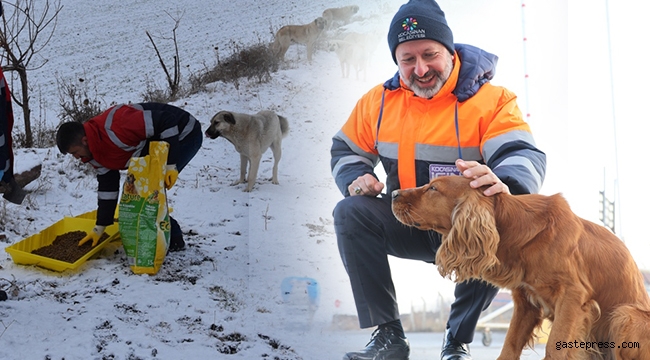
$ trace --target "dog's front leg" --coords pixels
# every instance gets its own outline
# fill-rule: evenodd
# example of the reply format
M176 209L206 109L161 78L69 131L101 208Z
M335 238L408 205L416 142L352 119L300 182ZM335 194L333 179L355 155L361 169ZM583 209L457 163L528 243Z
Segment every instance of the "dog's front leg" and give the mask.
M568 287L564 285L564 289L560 289L555 306L555 314L554 319L547 343L545 353L545 360L556 359L591 359L593 354L588 350L574 345L587 341L587 335L593 324L600 315L600 311L596 302L590 299L587 291L578 283ZM567 347L562 346L558 349L557 344L567 344Z
M250 157L249 162L250 160L250 166L248 174L248 182L247 187L245 191L248 192L252 191L254 185L256 181L259 167L261 160L261 153L260 156Z
M510 322L502 350L498 360L510 360L519 359L525 346L532 342L534 329L542 323L542 310L529 301L527 292L522 288L512 289L512 296L514 303L513 315Z
M248 163L248 159L245 155L241 154L240 155L240 175L239 179L231 184L232 186L240 184L246 182L246 171Z
M313 63L312 62L312 56L314 47L314 43L312 42L311 42L307 44L307 59L309 64Z

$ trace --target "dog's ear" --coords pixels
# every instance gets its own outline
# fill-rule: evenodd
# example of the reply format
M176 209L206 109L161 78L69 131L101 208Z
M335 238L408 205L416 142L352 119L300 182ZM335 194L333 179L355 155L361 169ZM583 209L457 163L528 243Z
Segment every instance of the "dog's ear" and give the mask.
M448 235L443 237L442 244L437 252L436 263L439 271L443 277L450 277L454 274L457 282L461 282L471 279L479 279L484 275L492 271L499 262L496 255L499 243L499 234L496 227L492 204L489 198L482 198L478 191L473 190L468 188L465 199L460 199L452 213L452 228Z
M236 123L235 118L233 114L229 112L227 112L223 114L223 119L227 122L233 125Z

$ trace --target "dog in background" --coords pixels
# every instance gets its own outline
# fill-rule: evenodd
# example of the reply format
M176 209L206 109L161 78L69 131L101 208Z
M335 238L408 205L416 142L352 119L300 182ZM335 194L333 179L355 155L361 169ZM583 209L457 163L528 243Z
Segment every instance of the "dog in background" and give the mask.
M359 74L363 72L363 80L365 81L372 54L375 50L380 39L375 35L352 32L346 34L341 40L335 39L329 40L330 47L336 54L339 60L343 78L349 78L351 68L354 69L356 80L359 80Z
M327 29L330 30L336 25L342 26L350 23L352 16L359 11L359 6L355 5L346 6L337 8L328 8L323 11L322 16L327 22Z
M290 45L294 43L305 45L307 49L307 60L311 64L314 45L325 28L326 21L323 17L318 17L310 23L305 25L286 25L282 27L276 32L274 40L270 47L275 55L283 61L284 57Z
M281 156L281 146L282 140L289 132L288 120L272 111L265 110L252 115L227 111L220 111L211 118L210 124L205 132L206 136L212 139L222 136L234 145L236 150L240 155L241 164L240 169L240 178L231 185L247 182L247 186L243 191L250 192L255 184L259 167L263 153L270 147L272 151L274 160L273 171L271 180L273 184L279 184L278 177L278 166ZM248 177L246 177L247 167L248 165Z
M392 210L399 221L422 230L434 230L442 234L442 243L436 255L436 263L441 274L458 282L474 279L481 279L497 286L511 290L514 303L514 312L499 359L519 359L525 345L533 346L534 329L540 326L544 318L551 320L552 324L545 352L546 359L608 359L627 360L650 359L650 299L644 285L643 277L625 244L608 229L583 219L574 214L566 200L559 194L552 196L499 194L492 196L484 196L481 189L472 189L468 183L472 180L459 176L444 176L432 180L429 184L413 189L397 190L392 193ZM584 348L561 348L557 344L576 341L605 344L609 346L591 346L591 351ZM619 346L624 343L647 344L636 348Z

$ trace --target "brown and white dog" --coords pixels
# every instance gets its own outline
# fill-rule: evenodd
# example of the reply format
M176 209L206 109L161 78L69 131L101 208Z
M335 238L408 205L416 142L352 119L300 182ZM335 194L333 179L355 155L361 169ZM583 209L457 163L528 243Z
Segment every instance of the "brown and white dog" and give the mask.
M328 8L323 11L322 16L327 22L327 30L332 29L336 25L347 25L351 20L352 16L356 14L359 10L359 6L355 5L346 6L337 8Z
M240 178L231 185L247 182L247 186L243 191L250 192L255 184L259 167L263 153L270 147L272 151L274 160L273 173L271 180L273 184L279 184L278 177L278 166L281 156L281 149L282 139L289 133L289 126L286 118L278 115L272 111L265 110L252 115L227 111L220 111L212 117L210 124L204 135L214 140L220 136L225 138L234 145L236 150L240 155L241 164L240 169ZM248 166L248 177L246 177L247 167Z
M314 49L314 45L325 28L326 20L321 17L318 17L310 23L305 25L286 25L282 27L276 32L274 40L270 47L274 54L279 58L283 60L286 53L291 44L294 43L305 45L307 49L307 60L311 63Z
M534 330L546 318L552 322L544 359L606 359L629 360L650 359L650 296L645 288L642 275L625 244L609 230L575 215L566 200L559 194L551 196L498 194L493 196L484 196L481 189L470 188L469 179L459 176L437 177L426 185L414 189L397 190L392 193L392 209L399 222L424 230L434 230L442 234L442 243L436 255L436 263L441 274L460 282L472 279L480 279L512 291L514 311L499 360L519 359L524 347L532 344Z
M375 35L352 32L346 34L342 39L333 39L328 41L331 50L335 52L339 60L343 78L349 78L351 69L354 70L355 78L359 80L359 75L362 74L362 79L366 81L367 70L370 65L370 60L379 42L379 37Z

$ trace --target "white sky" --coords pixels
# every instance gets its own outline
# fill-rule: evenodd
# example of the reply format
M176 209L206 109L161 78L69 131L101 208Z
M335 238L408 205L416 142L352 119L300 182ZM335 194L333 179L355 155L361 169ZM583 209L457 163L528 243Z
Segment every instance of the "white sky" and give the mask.
M642 105L647 99L648 92L638 80L641 76L636 65L637 55L643 54L641 58L646 58L645 51L636 51L640 35L649 33L647 20L643 14L647 14L648 4L627 1L609 1L609 17L606 12L606 3L602 0L587 4L573 4L569 7L570 25L569 87L571 130L580 135L566 139L572 144L571 153L579 156L573 157L572 178L586 178L602 189L605 172L608 197L617 199L620 210L620 233L639 264L646 268L650 267L650 245L645 227L648 212L644 207L650 200L650 194L638 186L636 181L645 178L650 173L645 165L639 161L648 139L650 117L644 110ZM586 189L581 189L577 182L572 180L572 187L579 196L587 196ZM613 185L617 178L620 197L616 196ZM608 45L607 18L611 37L611 53ZM610 68L613 75L613 84L610 80Z

